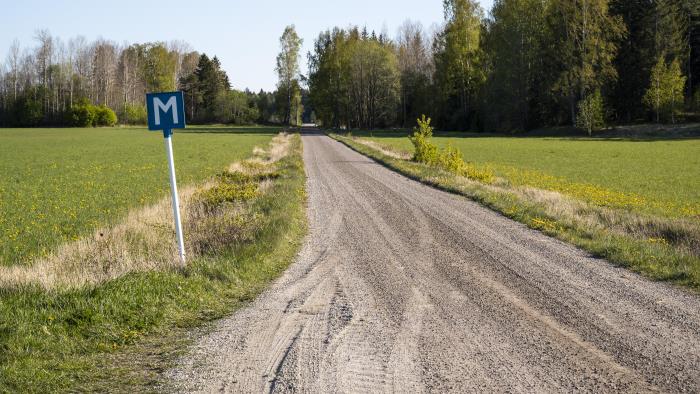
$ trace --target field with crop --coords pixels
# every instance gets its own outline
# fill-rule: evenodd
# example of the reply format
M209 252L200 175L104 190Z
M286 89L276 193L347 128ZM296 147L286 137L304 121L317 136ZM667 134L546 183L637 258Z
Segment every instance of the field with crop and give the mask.
M466 136L453 133L438 133L433 140L440 147L453 146L461 151L465 161L484 167L492 169L494 173L515 185L523 185L559 192L601 206L628 209L671 217L697 217L700 213L700 139L652 140L533 137L501 137L472 135ZM405 134L389 133L354 134L396 149L413 153L413 147Z
M155 202L169 193L169 181L162 135L139 128L96 129L0 129L0 240L0 265L28 264L35 258L44 256L61 243L78 239L100 226L109 225L120 219L132 208ZM173 141L178 180L180 186L200 181L222 170L230 163L249 156L255 146L265 146L279 129L256 127L250 128L196 127L175 134Z
M176 259L169 195L162 174L153 169L153 178L133 175L130 181L108 191L113 194L131 193L122 189L140 190L145 199L157 200L151 205L143 206L124 197L100 220L116 222L104 228L104 237L89 236L67 243L31 265L0 266L0 392L152 392L157 390L161 373L191 337L187 332L211 320L224 316L254 298L293 261L306 231L305 186L301 141L298 135L282 134L273 138L270 129L215 129L229 134L209 134L203 130L175 135L176 158L200 160L198 164L191 163L181 178L193 182L207 177L209 181L196 187L183 187L180 191L188 264L183 268ZM142 130L68 130L71 136L105 132L127 144L134 135L135 143L119 152L141 164L131 169L160 167L162 137L147 134ZM89 149L63 144L62 152L77 159L88 152L91 163L97 163L109 150L101 147L94 137ZM76 183L68 184L63 194L76 201L72 194L81 194L84 200L91 195ZM128 216L120 220L118 212L129 209ZM112 175L102 181L115 181L119 177ZM71 193L70 185L79 189Z
M352 136L331 135L352 148L399 172L430 185L468 197L532 228L578 246L593 254L657 280L667 280L700 290L700 139L615 139L593 138L513 137L440 133L428 140L441 148L450 147L455 151L441 150L438 161L425 163L411 160L414 148L406 133L393 132L369 133L352 132ZM460 163L455 168L450 167L450 163Z

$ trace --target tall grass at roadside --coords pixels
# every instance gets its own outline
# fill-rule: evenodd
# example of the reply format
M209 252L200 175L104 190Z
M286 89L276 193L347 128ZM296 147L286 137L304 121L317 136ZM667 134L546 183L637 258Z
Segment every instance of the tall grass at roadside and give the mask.
M0 265L31 265L35 260L45 257L61 244L83 238L99 228L120 222L132 209L155 203L169 194L169 182L162 134L150 132L143 128L104 128L100 129L0 129ZM279 130L274 128L240 127L195 127L177 133L173 139L178 182L181 187L197 183L222 170L233 161L242 160L251 154L255 146L267 144Z
M502 175L509 183L519 186L526 186L558 192L599 206L643 212L676 218L689 218L696 217L700 218L700 204L689 201L675 200L657 200L638 193L616 191L595 184L569 181L562 177L558 177L538 171L503 165L490 165L494 172Z
M439 167L398 158L396 154L389 155L376 148L376 142L370 145L360 138L346 137L332 134L331 136L357 151L368 156L390 168L414 179L450 192L461 194L483 204L492 209L549 235L574 244L598 256L654 279L669 281L700 290L700 223L692 219L657 216L631 210L598 205L559 193L511 183L501 179L491 183L483 183Z
M667 217L695 217L700 220L700 201L700 138L691 136L680 137L670 131L654 133L637 137L627 136L620 130L621 135L596 138L571 137L513 136L462 133L436 132L432 141L438 148L453 147L461 152L465 160L479 167L490 169L496 176L518 185L554 191L593 203L615 204L615 208L631 209L638 212ZM372 138L368 132L355 131L353 135L386 148L400 155L412 155L413 147L407 136L408 132L375 132Z
M37 282L0 287L0 392L112 391L135 392L156 390L159 374L182 346L183 331L224 315L254 297L292 262L306 230L305 201L305 180L299 135L287 138L286 152L280 155L278 143L266 152L257 151L257 159L233 166L200 191L193 193L185 215L190 259L186 268L180 270L174 262L170 267L131 271L97 283L77 285L69 283L47 288ZM206 190L230 183L250 182L252 177L257 192L244 198L236 194L211 199ZM142 250L151 245L138 238L132 239L131 248ZM255 168L258 172L235 173L241 168ZM172 230L167 230L162 236L172 241Z
M409 138L415 149L413 160L417 162L442 169L468 178L486 183L492 183L495 179L493 173L487 169L480 169L470 163L465 162L460 151L451 146L441 149L432 143L433 131L431 124L431 119L423 115L422 119L418 119L418 126L414 129L414 133Z

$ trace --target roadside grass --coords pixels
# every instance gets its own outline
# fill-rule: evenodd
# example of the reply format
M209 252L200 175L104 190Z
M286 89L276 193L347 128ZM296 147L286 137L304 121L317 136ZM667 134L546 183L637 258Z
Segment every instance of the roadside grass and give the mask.
M179 268L174 260L169 267L128 273L102 283L91 285L60 284L48 289L40 283L0 286L0 392L137 392L158 390L160 376L187 342L186 333L208 321L221 317L254 298L293 261L306 231L305 203L306 199L301 140L298 135L287 136L286 153L280 153L278 144L265 152L257 150L254 159L235 165L195 192L183 210L189 245L191 249L187 268ZM242 185L254 183L255 193L244 198L236 194L210 201L206 191L224 185ZM172 231L153 235L172 245ZM134 238L131 248L138 250L149 246Z
M498 176L515 185L532 187L558 192L600 206L624 209L668 217L695 217L700 219L700 137L678 138L673 136L665 140L662 136L633 138L539 137L511 137L442 132L436 133L433 142L441 148L451 146L459 150L466 161L491 170ZM401 155L412 156L413 148L405 132L353 132L354 135L391 149Z
M333 138L382 164L411 178L446 191L463 195L532 228L585 249L595 256L600 257L656 280L665 280L700 291L700 221L693 217L680 217L675 210L667 216L654 214L628 207L600 205L559 192L541 189L500 178L488 185L441 169L405 159L407 153L393 144L383 145L375 139L369 145L365 139L331 134Z
M0 129L0 259L0 265L26 265L46 255L59 245L88 235L99 227L113 224L122 219L132 208L154 203L169 193L169 182L162 135L142 128L100 128L96 129ZM255 146L267 144L279 130L274 128L250 127L194 127L175 133L174 144L178 183L182 186L198 182L222 170L233 161L247 157Z

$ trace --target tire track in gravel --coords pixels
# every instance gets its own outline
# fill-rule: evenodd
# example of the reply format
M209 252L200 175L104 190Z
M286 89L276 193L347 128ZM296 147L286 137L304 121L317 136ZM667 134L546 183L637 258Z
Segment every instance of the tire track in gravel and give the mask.
M700 392L700 296L665 284L651 282L501 216L469 200L427 187L390 171L321 134L308 133L303 136L305 164L308 178L310 234L297 260L283 276L248 307L217 323L211 333L205 334L166 376L171 380L170 390L178 392L527 392L556 391L622 392Z

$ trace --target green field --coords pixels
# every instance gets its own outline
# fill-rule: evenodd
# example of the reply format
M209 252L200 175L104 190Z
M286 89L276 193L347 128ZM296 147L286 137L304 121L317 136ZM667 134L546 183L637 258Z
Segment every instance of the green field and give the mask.
M433 140L440 147L451 145L461 150L465 160L491 168L498 176L508 179L511 183L558 191L602 205L608 205L675 217L700 216L700 139L666 140L646 140L578 138L467 136L451 133L438 133ZM405 134L389 133L374 133L373 137L355 133L384 145L412 153L413 148Z
M203 249L189 248L188 266L135 270L117 275L104 283L74 287L59 286L48 290L36 284L17 286L0 286L0 393L69 392L157 392L162 374L193 337L187 332L205 323L224 316L253 299L294 260L306 232L305 187L301 140L298 135L287 136L289 144L277 162L265 162L268 154L259 150L253 155L246 154L258 141L269 153L271 129L234 129L230 135L210 134L176 135L176 157L200 158L198 165L190 164L189 179L193 181L221 168L241 155L255 160L239 162L241 170L216 177L188 202L183 201L183 216L190 245L207 245ZM91 133L106 131L126 144L133 134L140 142L121 152L136 161L140 153L133 147L144 146L141 152L150 152L148 138L163 139L140 130L66 130L57 131L102 141L102 137L91 137ZM150 238L159 243L173 242L172 235L153 227L140 228L140 223L126 222L130 230L123 234L130 242L123 247L128 256L134 256L150 246L137 236L144 231L151 232ZM205 190L241 190L253 186L256 191L245 198L234 193L223 195L223 200L211 200ZM132 184L121 183L123 188L141 188L136 182L150 182L152 188L167 187L162 181L135 177ZM94 257L67 263L88 270L97 263ZM93 163L99 155L99 144L93 140L91 154ZM165 190L155 190L147 199L166 194ZM163 159L156 143L153 160ZM98 253L99 246L93 243L88 254ZM63 144L64 155L74 150ZM104 220L115 217L114 210ZM53 261L60 266L65 261ZM33 267L13 267L19 270Z
M62 243L79 238L99 226L110 224L124 216L130 208L150 203L168 195L169 189L165 151L162 135L139 128L111 128L107 129L0 129L0 251L0 265L25 264ZM176 134L173 140L178 181L181 186L202 180L224 169L228 164L249 156L255 146L266 146L279 129L256 127L250 128L196 127Z
M334 138L390 168L429 185L467 197L531 228L579 247L596 256L638 272L652 279L668 281L700 290L700 206L698 195L700 145L697 139L673 140L615 140L596 138L507 137L476 135L439 134L429 142L442 146L451 145L471 161L471 165L459 161L461 167L447 167L458 160L442 151L440 161L426 163L410 160L413 147L408 138L397 133L353 133L352 138L331 134Z

